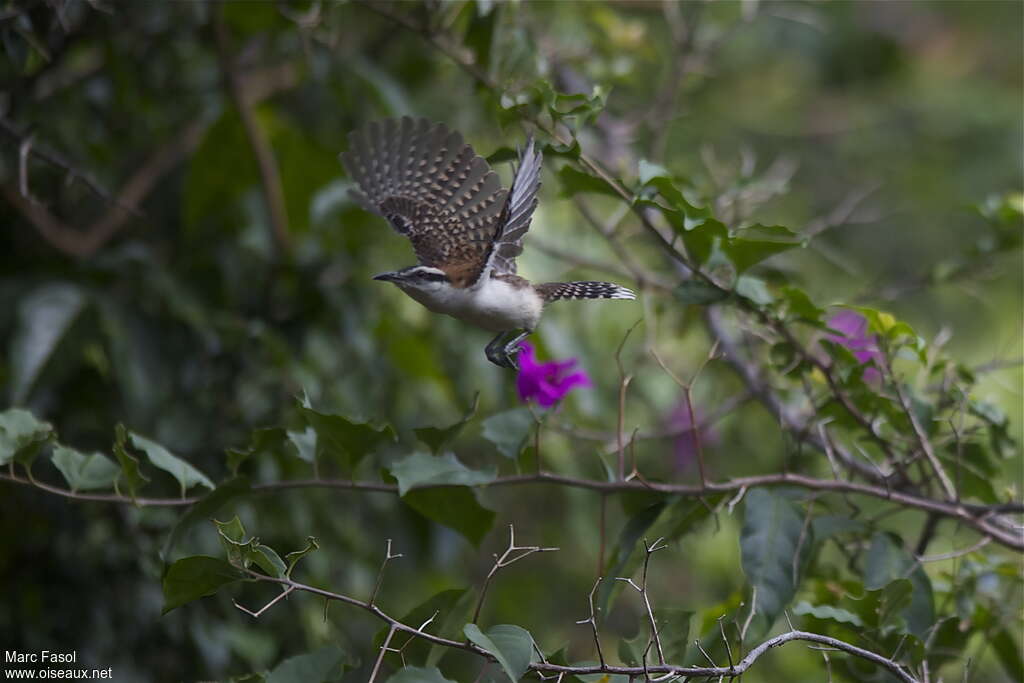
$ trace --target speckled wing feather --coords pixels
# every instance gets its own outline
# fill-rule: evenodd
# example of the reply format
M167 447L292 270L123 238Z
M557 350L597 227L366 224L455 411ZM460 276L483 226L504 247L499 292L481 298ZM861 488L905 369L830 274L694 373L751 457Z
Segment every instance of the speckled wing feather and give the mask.
M542 155L531 137L521 155L501 221L502 230L496 241L490 262L496 272L516 274L516 259L523 250L522 241L529 228L533 213L538 203L538 193L540 186L540 174L542 166Z
M545 302L572 299L635 299L635 294L629 289L613 283L596 281L577 281L573 282L543 283L537 286L537 290Z
M342 161L361 191L351 191L352 196L365 208L386 218L398 232L408 237L421 264L444 269L458 286L467 286L477 280L487 264L494 242L501 230L501 220L507 194L501 187L498 176L461 136L443 124L431 124L428 120L405 118L374 123L349 135L349 149L341 155Z

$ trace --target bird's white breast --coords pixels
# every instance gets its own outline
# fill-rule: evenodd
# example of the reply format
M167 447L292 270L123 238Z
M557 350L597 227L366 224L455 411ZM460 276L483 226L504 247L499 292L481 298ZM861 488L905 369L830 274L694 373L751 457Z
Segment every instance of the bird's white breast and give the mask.
M443 313L491 331L505 331L518 329L533 330L539 322L544 301L532 287L519 288L499 279L492 278L485 274L475 286L464 288L446 287L431 291L405 289L406 293L434 312Z

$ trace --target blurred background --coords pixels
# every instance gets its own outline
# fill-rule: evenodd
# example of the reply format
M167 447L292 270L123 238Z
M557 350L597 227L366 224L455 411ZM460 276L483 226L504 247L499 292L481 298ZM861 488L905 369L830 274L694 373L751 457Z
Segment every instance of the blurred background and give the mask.
M416 447L412 428L455 423L479 397L479 407L453 450L470 465L492 462L483 419L519 406L512 375L488 364L482 351L490 335L430 313L371 275L414 263L406 241L346 199L350 183L337 159L350 131L372 120L408 114L446 122L510 179L509 153L533 129L509 114L518 95L545 84L557 91L605 97L606 110L578 127L580 146L625 180L636 181L642 160L664 166L727 223L784 224L814 240L761 266L764 277L796 282L817 304L858 303L890 311L979 373L977 393L1011 416L1010 435L1020 438L1022 330L1020 224L993 231L1005 201L1022 202L1022 5L1018 2L443 2L411 3L315 2L135 3L100 0L17 0L0 4L0 395L55 425L63 444L109 453L116 423L151 437L219 481L229 475L224 449L244 449L254 428L295 423L295 397L304 392L317 409L394 424L400 442L356 472L361 479ZM88 665L114 668L117 681L224 679L270 668L284 658L333 642L351 654L351 680L366 680L378 624L362 613L299 596L252 621L220 594L161 616L160 551L179 510L79 503L0 481L0 640L7 650L76 649ZM578 490L507 486L480 494L497 518L478 547L385 494L308 489L249 498L231 508L262 541L287 553L313 534L323 547L304 561L302 580L354 595L370 592L388 538L405 557L388 565L381 603L398 616L441 589L479 586L513 521L520 541L562 547L508 568L492 587L484 621L526 626L546 652L567 644L573 659L592 659L585 598L597 569L599 496ZM611 279L644 291L638 302L552 306L534 340L542 358L576 357L595 385L575 392L546 423L543 452L548 469L597 478L614 447L620 377L614 354L630 327L643 320L621 351L632 380L625 424L667 437L645 439L636 451L648 477L695 481L683 393L646 352L652 345L681 376L692 376L712 343L698 311L617 271L616 244L654 278L673 274L619 199L589 194L583 209L616 232L612 243L595 231L556 172L565 162L549 152L541 198L519 271L531 280ZM742 397L742 385L724 364L711 363L693 392L695 413L716 419L701 436L712 476L726 478L800 465L770 412ZM722 513L651 561L656 604L711 614L714 606L736 604L741 586L737 518ZM821 658L795 645L759 662L748 680L824 680ZM243 469L257 481L311 476L309 465L286 448L251 458ZM631 638L642 618L633 595L625 595L608 616L607 633ZM983 642L973 643L970 681L1011 681ZM179 541L183 552L219 554L214 530L199 526ZM642 502L607 502L611 540ZM274 595L270 588L246 587L232 596L254 608ZM176 495L173 479L153 471L152 494ZM495 92L443 52L469 56ZM1020 484L1020 458L1006 461L1001 483ZM470 681L476 672L453 656L450 677ZM39 462L33 474L42 481L61 482L50 462ZM440 43L401 25L436 28ZM1019 588L1001 598L1019 607Z

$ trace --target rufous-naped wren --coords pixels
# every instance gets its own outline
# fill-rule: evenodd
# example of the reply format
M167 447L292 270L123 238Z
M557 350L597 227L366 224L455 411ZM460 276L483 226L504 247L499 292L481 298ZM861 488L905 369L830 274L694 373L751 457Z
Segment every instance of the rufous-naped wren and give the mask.
M520 153L511 188L502 188L498 176L462 137L444 124L406 117L376 122L349 134L349 148L340 158L360 190L349 192L364 209L384 217L393 228L410 239L419 264L378 275L373 279L391 282L426 308L499 333L486 347L487 359L500 366L514 368L520 341L536 328L547 302L572 299L635 299L633 291L613 283L588 281L533 284L516 274L516 261L538 200L542 155L531 137Z

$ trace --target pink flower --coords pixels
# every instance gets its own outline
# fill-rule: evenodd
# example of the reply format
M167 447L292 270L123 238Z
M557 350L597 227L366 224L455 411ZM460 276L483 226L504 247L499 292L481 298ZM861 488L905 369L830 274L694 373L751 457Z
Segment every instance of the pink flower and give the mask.
M577 386L591 386L591 381L584 371L578 371L567 374L577 363L576 358L563 361L539 362L535 359L533 346L524 341L519 344L521 350L518 356L519 368L516 383L520 398L524 403L534 399L541 407L550 407L565 397L568 392Z
M827 334L826 338L849 349L857 360L862 364L867 364L873 360L880 368L882 359L876 335L867 335L868 320L856 311L844 310L829 318L826 326L842 334ZM881 374L876 367L866 367L863 371L863 379L867 382L881 382Z

